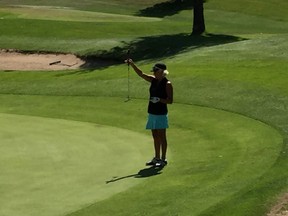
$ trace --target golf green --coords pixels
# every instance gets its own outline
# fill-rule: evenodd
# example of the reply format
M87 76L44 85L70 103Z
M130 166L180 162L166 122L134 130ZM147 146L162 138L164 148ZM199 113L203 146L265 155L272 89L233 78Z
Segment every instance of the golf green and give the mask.
M13 215L35 215L42 216L65 215L71 212L95 211L105 215L106 203L109 207L115 200L113 195L120 193L133 203L136 198L140 200L144 199L141 192L154 193L160 180L162 187L170 188L175 182L182 183L177 186L177 191L186 190L196 184L194 189L185 196L196 197L201 201L203 190L207 194L211 187L222 196L206 200L212 205L225 197L237 192L265 172L265 168L272 166L278 156L282 141L282 137L274 128L253 119L237 114L209 108L179 104L174 104L171 108L170 113L171 127L168 135L170 147L169 152L169 165L162 175L157 175L152 178L133 178L143 168L143 164L151 154L152 149L150 133L140 133L130 130L95 123L22 115L0 113L0 123L2 127L0 134L0 153L1 193L0 199L1 205L0 214L4 216ZM142 100L134 100L129 103L131 107L142 104ZM222 192L234 185L238 186L232 191L227 194ZM187 176L187 170L196 174ZM123 202L120 194L120 201L116 199L117 204ZM132 206L122 203L132 211ZM85 98L78 98L83 103ZM69 106L76 106L71 101ZM203 172L203 165L208 172ZM201 211L201 206L194 210ZM145 180L146 184L138 184ZM104 111L101 115L107 115ZM193 149L184 151L189 148Z
M20 115L0 114L0 123L2 127L0 134L0 169L1 177L0 181L1 189L0 203L1 203L0 215L57 215L64 212L76 210L82 207L109 197L113 194L118 193L140 182L131 178L116 184L105 184L114 177L137 173L147 159L150 142L150 137L127 130L89 123L74 121Z

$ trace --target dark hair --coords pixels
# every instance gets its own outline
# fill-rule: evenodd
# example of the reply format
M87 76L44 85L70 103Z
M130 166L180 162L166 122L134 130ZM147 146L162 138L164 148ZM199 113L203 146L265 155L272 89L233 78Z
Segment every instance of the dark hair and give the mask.
M156 63L153 67L151 71L152 72L156 72L160 69L162 69L164 72L167 68L166 65L163 63Z
M166 70L167 68L165 64L163 63L157 63L153 66L159 68L163 70Z

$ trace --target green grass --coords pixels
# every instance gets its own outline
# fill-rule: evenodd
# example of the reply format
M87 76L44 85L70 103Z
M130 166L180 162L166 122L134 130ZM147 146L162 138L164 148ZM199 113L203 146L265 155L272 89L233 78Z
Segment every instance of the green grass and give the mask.
M64 52L70 52L82 55L90 54L98 50L108 50L116 47L134 46L128 43L140 37L145 37L169 35L187 34L191 32L192 18L190 9L183 11L173 16L167 16L162 19L156 18L147 18L130 16L140 10L129 11L131 9L125 9L128 15L122 14L113 14L110 12L103 13L100 8L94 11L80 11L73 8L57 8L57 6L63 7L63 5L56 4L52 7L11 7L3 6L0 10L0 27L2 33L0 37L0 46L3 48L12 48L24 50ZM206 17L207 23L207 31L216 34L220 34L230 36L242 36L247 34L272 33L285 33L288 26L286 22L252 14L247 14L239 12L224 11L220 11L212 7L207 3ZM147 49L139 51L147 53ZM221 16L216 15L221 12ZM176 41L181 39L175 38Z
M65 0L61 1L53 0L41 0L41 4L40 5L38 1L32 0L1 0L0 5L6 6L7 5L28 5L33 6L38 5L45 6L49 6L56 7L54 6L63 7L68 7L89 11L98 11L119 14L133 14L135 10L139 10L139 8L144 8L154 4L162 2L162 0L154 0L142 1L134 2L130 0L117 0L101 1L87 0L84 2L82 2L74 0Z
M0 11L3 15L2 16L3 19L34 19L47 20L66 21L89 22L145 22L162 21L158 18L154 18L138 17L126 15L120 15L108 13L94 12L75 10L75 9L39 6L21 6L17 7L9 7L0 9Z
M222 0L224 1L216 0L211 0L206 4L208 8L215 9L213 10L228 11L233 11L238 13L245 14L256 15L256 16L268 18L272 20L278 20L287 22L288 18L287 17L286 11L288 7L288 3L284 0L280 0L276 2L269 0L255 0L251 1L249 0L237 1L232 4L229 0Z
M113 98L50 96L18 96L2 96L0 101L5 101L5 105L1 107L1 112L18 114L1 116L1 123L6 126L1 135L5 145L1 147L1 151L6 153L3 164L8 160L14 162L2 167L6 174L6 180L11 183L2 194L4 206L9 206L2 210L4 215L17 214L29 215L34 214L46 215L63 214L76 211L75 215L97 214L102 215L126 215L128 210L129 214L149 214L160 215L168 211L175 213L187 215L191 209L198 214L208 207L198 204L208 199L210 206L248 185L263 174L274 163L278 156L278 152L282 142L281 136L277 131L262 123L236 114L196 106L176 104L171 107L171 128L168 133L171 145L170 162L169 168L165 169L162 174L148 179L137 187L133 186L140 183L138 179L134 177L143 166L141 162L150 151L148 133L144 136L139 133L143 128L145 121L143 117L133 111L145 112L146 101L134 99L126 104L123 100ZM157 213L153 208L144 208L139 204L152 206L155 198L162 200L162 191L169 188L166 194L166 203L175 203ZM198 199L198 202L190 203L189 207L180 199L187 190L191 190L184 199ZM11 193L17 193L17 188L21 188L21 196L17 196L12 203L7 197ZM47 191L51 192L42 205L42 198ZM118 177L107 186L105 182L114 176ZM16 177L26 169L25 175L19 181ZM119 203L113 209L107 211L108 206L115 205L112 203ZM125 191L116 196L106 197L125 189ZM29 201L25 201L24 197L27 193L31 194ZM14 211L8 207L12 204L18 206ZM100 126L86 123L78 121L95 122ZM153 192L151 185L155 185L159 189ZM103 111L103 106L115 108ZM118 128L105 127L101 125L112 125ZM115 114L120 108L122 116ZM186 166L176 161L185 161ZM34 179L32 183L26 183L30 179ZM60 119L73 119L75 122ZM30 210L29 205L37 206ZM263 161L266 154L269 159ZM121 131L123 127L130 130ZM74 196L81 197L75 201ZM43 116L42 118L36 117L30 115ZM39 188L34 192L35 185ZM126 164L118 166L119 162ZM77 211L86 206L90 207ZM33 164L37 160L37 167ZM161 186L156 183L162 181ZM175 198L176 190L179 194Z
M46 1L41 5L68 7L63 15L52 20L39 17L31 12L30 17L23 18L24 11L8 10L7 3L20 5L19 1L0 1L3 6L0 13L0 28L4 30L0 37L0 47L77 53L81 55L102 54L120 59L125 58L123 54L129 47L138 65L145 71L149 71L155 61L166 61L175 91L175 103L169 107L170 128L168 132L169 150L168 155L169 165L159 173L144 169L143 163L153 155L151 132L144 130L149 85L131 72L131 101L124 103L127 93L127 65L122 64L91 70L32 72L6 71L0 72L0 122L4 126L0 133L1 142L0 146L1 160L9 163L1 163L0 169L5 177L1 179L1 186L10 182L9 188L1 187L1 212L3 216L18 215L67 215L71 216L104 215L127 215L260 216L264 215L280 194L287 191L288 92L287 57L287 2L282 0L275 4L270 1L247 1L249 5L227 1L209 1L205 4L208 35L197 37L188 37L191 27L191 11L185 11L157 21L134 22L140 18L131 16L141 9L153 5L152 1L138 2L126 1L125 5L118 1L93 2L65 1ZM124 22L110 22L112 13L126 15ZM102 12L107 13L101 22L90 22ZM36 5L35 1L21 1L21 4ZM105 144L95 144L98 139L105 140ZM99 148L106 151L108 156L99 153ZM47 8L50 16L56 9ZM55 159L63 156L63 164ZM24 144L17 140L23 136ZM81 13L73 9L86 10ZM123 165L122 160L129 161ZM22 159L23 163L15 164ZM30 198L24 199L28 193Z
M1 125L5 125L5 129L1 130L1 152L6 152L1 157L1 164L0 169L2 174L1 185L6 185L1 190L1 215L39 215L53 215L80 208L84 205L106 199L139 183L139 181L124 181L119 184L108 185L104 183L113 177L126 173L133 172L136 164L140 167L145 158L143 153L149 153L147 146L150 137L128 130L77 121L70 121L58 119L42 118L22 115L0 114ZM132 146L128 141L140 144ZM121 167L117 166L120 160L123 163ZM132 159L134 163L128 163Z

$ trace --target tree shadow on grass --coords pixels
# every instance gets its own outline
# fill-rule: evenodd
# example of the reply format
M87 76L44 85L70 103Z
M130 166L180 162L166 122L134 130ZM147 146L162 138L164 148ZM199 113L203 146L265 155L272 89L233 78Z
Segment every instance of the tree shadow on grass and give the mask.
M193 8L193 1L191 0L176 0L172 1L170 0L168 1L159 3L141 10L137 13L136 14L137 16L156 17L162 18L166 16L171 16L176 14L180 12L179 11L191 9Z
M168 58L183 52L194 50L201 48L230 43L246 40L247 39L235 36L219 34L208 34L197 36L192 36L189 34L179 33L181 34L170 35L150 36L138 38L133 41L129 43L125 42L122 42L123 46L119 46L115 47L110 50L100 50L96 52L88 54L88 55L81 58L85 60L85 64L81 65L81 69L99 69L108 67L112 65L123 64L124 60L128 58L133 58L134 61L156 60ZM128 55L128 50L130 51Z
M150 168L146 168L139 171L138 173L121 177L114 177L110 180L106 181L106 184L113 183L124 179L131 178L145 178L150 177L161 174L163 169L163 167L148 167Z

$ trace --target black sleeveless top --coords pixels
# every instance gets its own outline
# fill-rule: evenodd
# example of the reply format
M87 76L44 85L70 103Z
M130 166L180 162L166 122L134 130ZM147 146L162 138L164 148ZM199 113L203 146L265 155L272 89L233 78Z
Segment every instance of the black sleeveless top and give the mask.
M151 83L149 91L150 93L150 98L153 97L157 97L165 99L167 98L166 85L169 80L165 77L160 81L159 81L156 79L154 77ZM154 103L153 103L149 101L148 109L148 113L156 115L165 115L168 113L167 104L161 103L162 102Z

